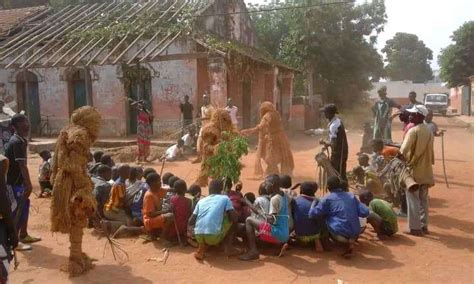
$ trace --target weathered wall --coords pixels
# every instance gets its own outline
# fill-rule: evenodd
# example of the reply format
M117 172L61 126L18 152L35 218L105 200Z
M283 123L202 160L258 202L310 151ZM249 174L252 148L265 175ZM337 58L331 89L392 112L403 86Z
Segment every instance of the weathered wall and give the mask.
M125 136L127 132L126 113L126 103L125 99L126 95L124 86L121 80L121 74L117 67L117 66L108 65L104 66L93 66L91 72L93 73L92 80L92 105L98 109L101 112L104 126L100 135L114 137L121 136Z
M194 105L195 109L194 116L196 115L197 107L197 59L183 60L156 62L150 64L154 69L159 71L159 75L152 78L152 93L153 113L155 118L154 123L155 134L160 135L161 131L174 132L180 127L181 116L179 104L184 101L184 96L187 95L190 97L190 102Z
M228 16L221 15L210 17L203 17L200 23L206 30L222 37L239 41L246 45L255 46L256 44L256 37L253 24L248 13L244 13L247 9L243 0L214 0L214 4L210 6L207 10L203 12L204 15L231 14Z

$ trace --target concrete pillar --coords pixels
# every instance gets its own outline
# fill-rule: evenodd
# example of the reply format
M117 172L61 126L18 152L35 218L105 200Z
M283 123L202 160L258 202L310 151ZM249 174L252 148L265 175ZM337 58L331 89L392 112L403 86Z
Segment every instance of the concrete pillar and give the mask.
M225 107L226 105L228 95L227 94L227 74L226 65L223 58L219 57L214 58L210 58L208 62L208 68L210 88L210 94L211 104L217 107Z

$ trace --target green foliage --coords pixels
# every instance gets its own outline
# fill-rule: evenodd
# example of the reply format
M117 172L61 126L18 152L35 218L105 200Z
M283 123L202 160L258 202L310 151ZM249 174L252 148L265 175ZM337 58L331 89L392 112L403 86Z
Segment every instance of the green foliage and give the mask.
M469 81L468 77L474 75L474 21L470 21L463 24L459 29L455 31L451 37L454 43L442 50L438 58L438 62L441 68L440 76L443 81L447 82L449 87L454 87L460 85L466 85Z
M248 155L248 141L244 138L234 133L224 132L223 134L223 141L218 145L216 154L207 160L207 165L209 168L209 176L215 179L220 178L230 178L234 183L239 180L241 173L241 169L240 158L244 155Z
M419 40L416 35L407 33L396 33L394 37L387 41L385 46L382 50L386 55L386 60L388 63L385 69L388 77L393 81L410 80L416 83L423 83L432 79L433 77L433 73L429 63L433 58L433 54L432 50L426 47L423 41Z
M378 34L382 31L386 20L385 5L383 0L375 0L357 6L353 3L317 6L313 8L279 10L274 12L254 14L253 18L259 39L259 44L267 50L276 58L291 66L314 74L316 93L322 93L326 101L333 101L342 107L351 105L356 101L364 98L364 91L371 89L371 80L377 80L384 74L382 57L378 53L375 47ZM263 6L255 6L252 8L270 8L309 5L307 0L288 0L282 3L276 3ZM302 86L295 85L295 89L304 90ZM300 79L298 84L302 84L304 80Z

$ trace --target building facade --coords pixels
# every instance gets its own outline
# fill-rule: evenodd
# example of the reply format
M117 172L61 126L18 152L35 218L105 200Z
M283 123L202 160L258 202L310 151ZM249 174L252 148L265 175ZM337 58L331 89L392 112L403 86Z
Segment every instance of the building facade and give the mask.
M16 34L0 42L0 81L3 99L8 102L18 111L25 110L31 121L33 134L40 135L47 120L52 134L56 134L67 122L73 110L84 105L92 105L101 112L104 120L103 137L120 137L136 134L137 123L136 112L129 99L146 101L154 116L154 132L156 136L177 132L181 123L180 103L187 94L197 113L204 93L210 94L212 104L218 107L224 107L228 98L232 98L235 105L239 108L240 127L249 127L257 123L259 106L262 101L271 101L277 106L285 121L292 119L290 115L294 70L279 63L259 49L253 26L243 1L222 0L203 3L199 1L176 1L174 6L165 1L149 1L138 5L126 2L118 2L67 7L60 11L51 11L46 15L23 27L18 25ZM115 23L118 31L123 26L129 29L127 33L106 34L94 34L90 31L102 32L108 21ZM179 27L189 19L192 11L193 27ZM2 10L0 15L10 10Z

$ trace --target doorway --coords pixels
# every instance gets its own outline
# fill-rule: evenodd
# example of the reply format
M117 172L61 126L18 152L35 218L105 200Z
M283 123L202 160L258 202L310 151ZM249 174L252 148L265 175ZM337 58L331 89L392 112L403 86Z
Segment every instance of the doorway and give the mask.
M69 106L69 113L71 114L76 109L88 105L92 105L88 101L88 93L91 94L90 84L87 84L87 82L90 82L90 78L85 77L90 75L84 69L75 69L69 74L68 79L68 84Z
M16 77L17 105L17 112L24 110L30 121L31 134L38 135L41 124L41 117L39 96L38 85L38 80L37 76L33 73L29 71L23 71L18 73Z
M135 67L128 67L124 68L124 72L125 88L127 95L129 99L127 105L128 131L127 131L129 135L136 135L138 122L137 118L138 114L138 110L134 102L138 101L143 100L146 107L149 112L153 114L152 108L151 85L151 74L149 70L143 67L133 66Z

